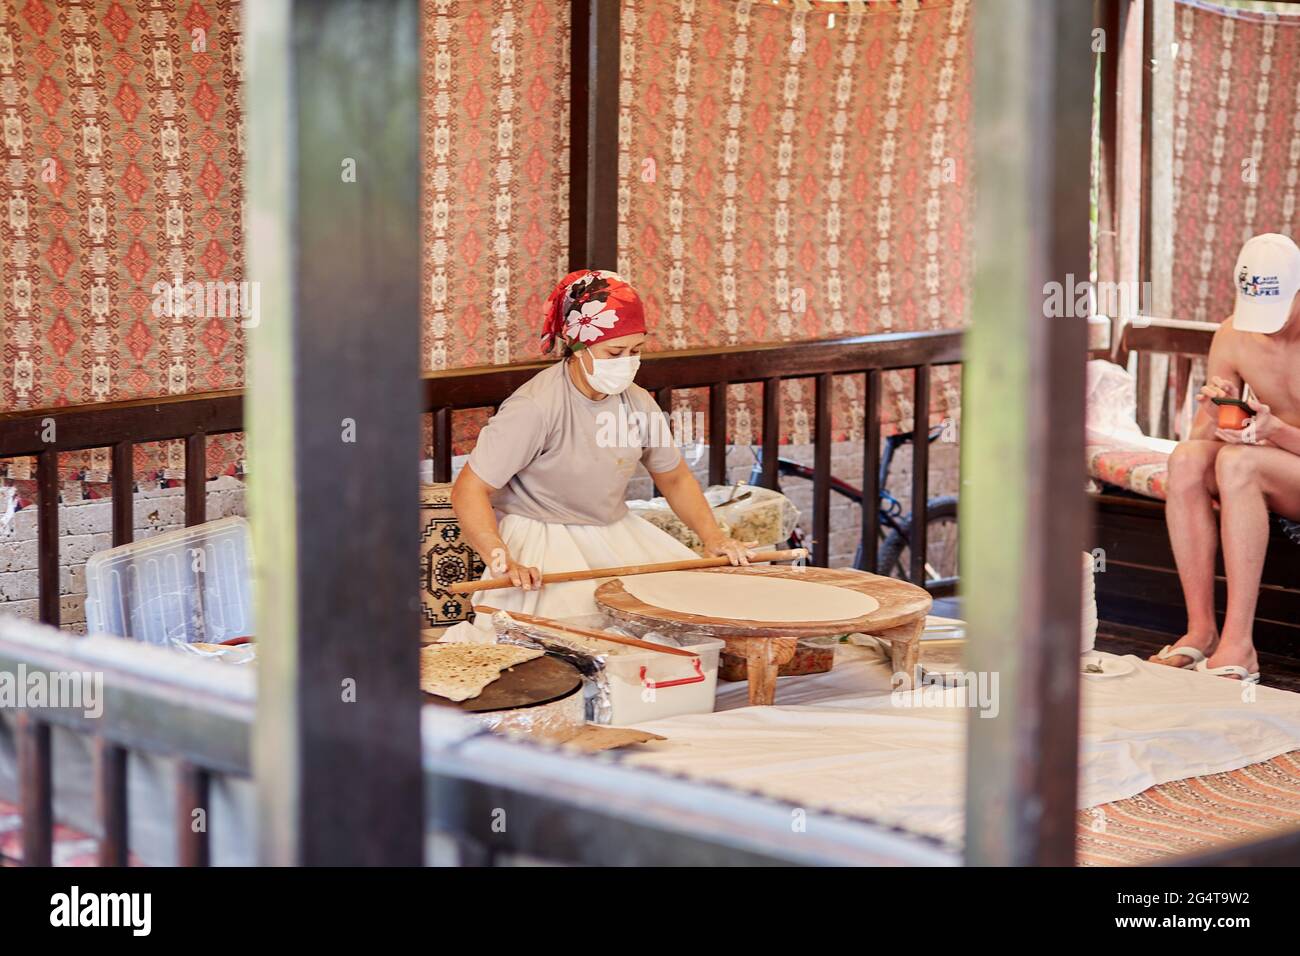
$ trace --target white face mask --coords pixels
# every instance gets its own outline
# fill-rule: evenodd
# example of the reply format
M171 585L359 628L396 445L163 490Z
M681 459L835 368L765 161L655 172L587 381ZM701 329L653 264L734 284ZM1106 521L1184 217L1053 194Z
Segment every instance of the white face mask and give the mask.
M579 354L579 363L590 386L598 392L608 395L621 394L631 385L639 368L640 355L626 355L615 358L603 359L591 358L593 369L589 372Z

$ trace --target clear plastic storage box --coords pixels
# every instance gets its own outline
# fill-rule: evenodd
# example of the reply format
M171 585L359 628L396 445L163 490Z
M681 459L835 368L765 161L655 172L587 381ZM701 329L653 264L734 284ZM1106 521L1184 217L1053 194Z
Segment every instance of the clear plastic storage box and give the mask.
M250 533L248 522L242 517L229 517L170 532L92 555L86 565L86 612L88 632L115 635L158 645L201 642L217 643L231 638L254 635Z

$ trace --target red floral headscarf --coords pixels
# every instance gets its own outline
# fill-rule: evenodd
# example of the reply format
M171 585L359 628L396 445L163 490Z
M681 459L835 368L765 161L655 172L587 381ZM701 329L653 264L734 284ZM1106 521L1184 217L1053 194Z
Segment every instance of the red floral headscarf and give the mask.
M550 352L557 340L563 340L575 351L602 339L610 339L646 331L643 305L635 290L618 275L609 271L584 269L572 272L559 282L546 300L541 344L543 353Z

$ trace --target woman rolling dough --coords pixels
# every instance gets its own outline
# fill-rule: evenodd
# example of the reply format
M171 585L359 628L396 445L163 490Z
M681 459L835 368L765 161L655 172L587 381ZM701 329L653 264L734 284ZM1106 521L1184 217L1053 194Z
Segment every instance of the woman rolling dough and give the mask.
M637 293L615 273L582 269L563 278L546 301L542 340L544 354L560 343L563 358L514 391L480 432L476 446L453 486L452 503L464 535L488 565L485 576L509 576L517 587L475 594L475 603L556 618L594 613L596 580L540 585L541 574L687 559L697 556L673 537L627 511L626 489L638 462L645 466L676 515L699 536L709 555L728 557L732 564L746 564L752 542L739 542L722 533L701 490L672 440L666 418L647 392L633 383L647 335L643 307Z

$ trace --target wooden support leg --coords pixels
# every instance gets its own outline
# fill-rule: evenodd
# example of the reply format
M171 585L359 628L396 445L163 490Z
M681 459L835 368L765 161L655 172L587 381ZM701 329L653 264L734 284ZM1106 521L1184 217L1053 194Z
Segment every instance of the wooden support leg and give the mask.
M779 667L793 658L797 642L796 638L745 638L741 640L747 663L748 683L748 696L750 705L772 705L774 701Z
M18 712L16 726L18 758L18 777L21 812L23 865L29 867L50 867L53 862L53 810L51 729L49 724L36 719L26 712Z
M916 621L884 632L881 636L890 642L891 665L895 675L904 674L904 682L899 689L913 689L919 684L919 648L921 636L925 626L925 617Z

